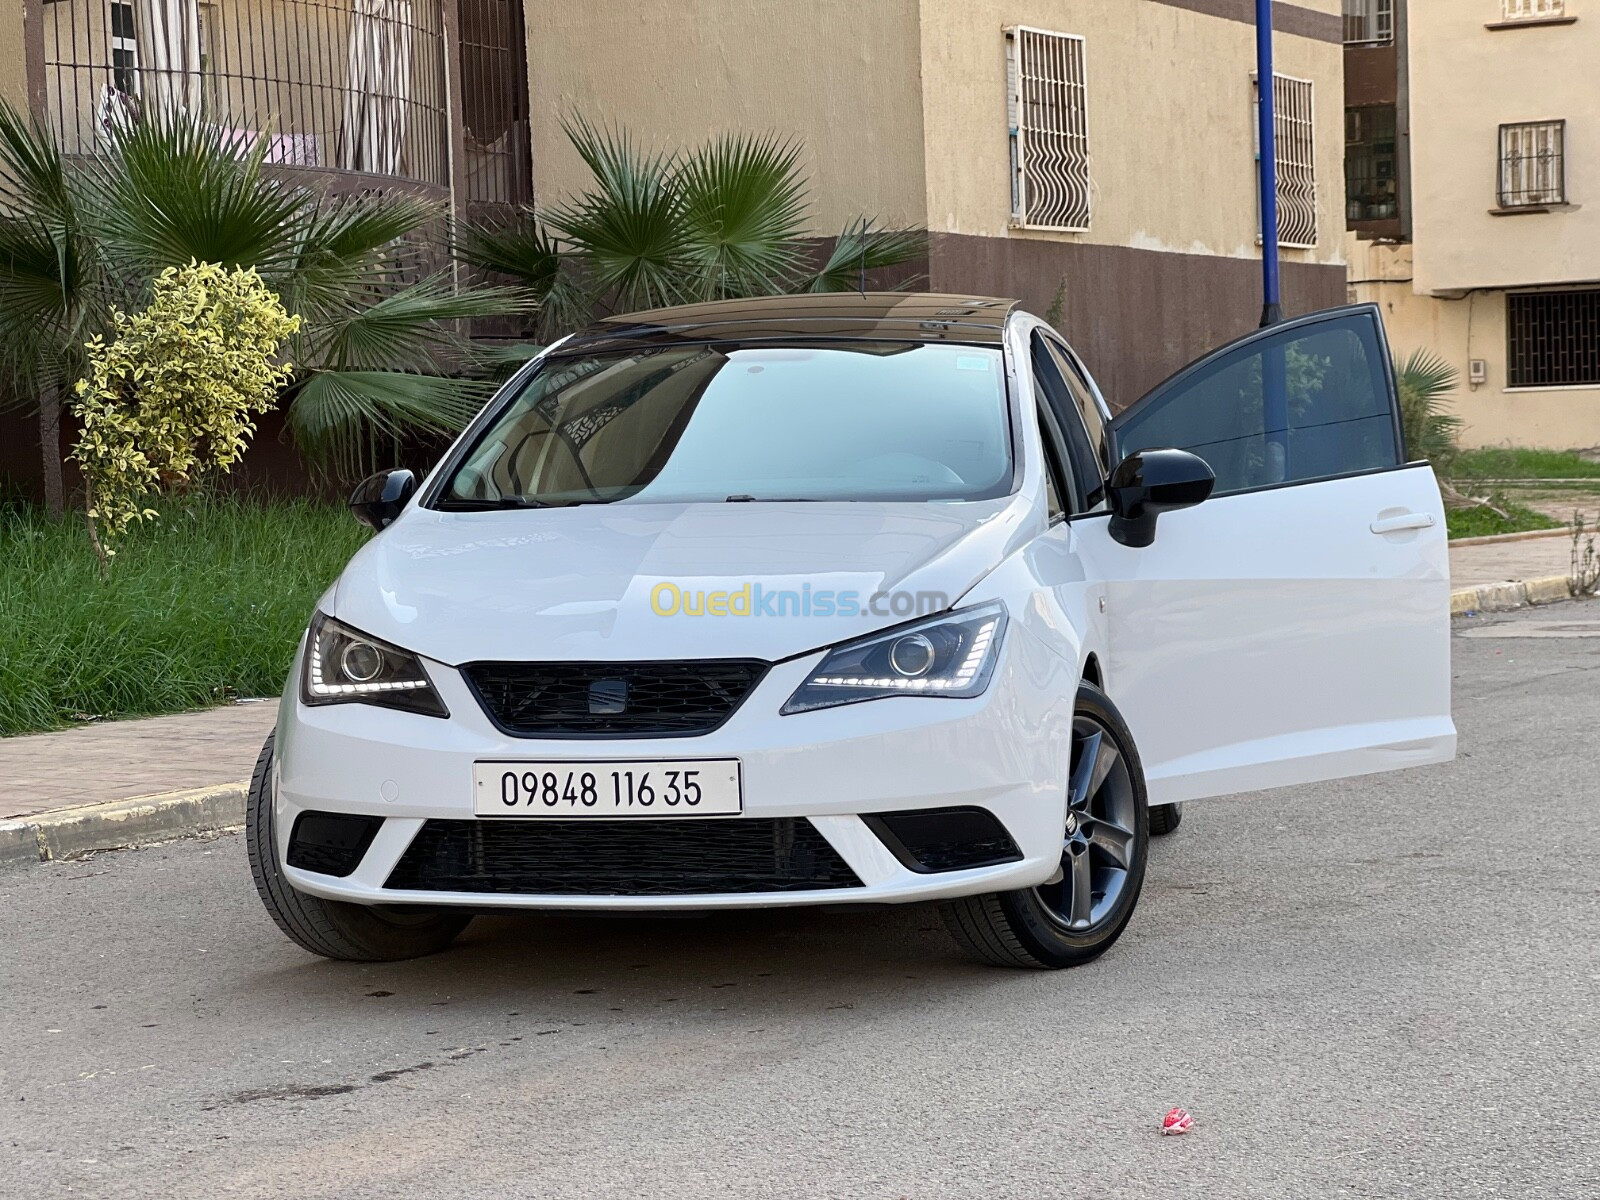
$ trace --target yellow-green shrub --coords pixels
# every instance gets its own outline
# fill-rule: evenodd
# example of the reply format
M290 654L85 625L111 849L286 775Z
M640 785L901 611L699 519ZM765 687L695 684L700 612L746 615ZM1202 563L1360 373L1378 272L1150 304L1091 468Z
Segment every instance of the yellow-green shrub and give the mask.
M252 415L268 410L290 378L290 366L275 362L280 347L300 326L253 270L227 269L212 263L165 269L154 283L149 307L135 314L114 312L114 335L109 343L98 337L88 342L89 377L77 383L74 407L83 429L71 456L83 471L90 535L103 562L113 551L108 544L134 523L159 515L147 503L158 492L190 481L198 467L228 470L239 458L254 427Z

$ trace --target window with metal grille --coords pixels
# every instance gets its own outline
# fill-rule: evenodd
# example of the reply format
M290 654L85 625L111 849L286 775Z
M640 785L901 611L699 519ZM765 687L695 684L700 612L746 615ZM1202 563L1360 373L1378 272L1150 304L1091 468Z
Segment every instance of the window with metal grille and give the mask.
M132 4L114 2L109 5L111 58L113 86L120 92L130 95L137 93L138 54L135 26L134 9Z
M1347 108L1345 161L1347 221L1357 223L1398 219L1399 211L1396 105L1388 104Z
M1538 19L1558 18L1564 16L1564 0L1502 0L1503 19L1507 20Z
M1394 40L1394 0L1343 0L1343 40L1346 45L1358 44L1386 43Z
M1508 358L1508 384L1512 387L1548 387L1600 385L1600 289L1514 294L1507 296Z
M1274 74L1274 115L1276 182L1279 223L1279 246L1295 248L1314 248L1317 242L1317 197L1314 146L1314 106L1312 81ZM1257 84L1254 104L1259 107L1259 88Z
M1012 222L1023 227L1083 232L1089 228L1091 207L1084 38L1019 26L1006 30L1008 49L1008 101L1012 182Z
M1565 203L1564 172L1564 141L1565 121L1542 121L1500 125L1499 133L1499 170L1498 203L1503 208L1536 207Z

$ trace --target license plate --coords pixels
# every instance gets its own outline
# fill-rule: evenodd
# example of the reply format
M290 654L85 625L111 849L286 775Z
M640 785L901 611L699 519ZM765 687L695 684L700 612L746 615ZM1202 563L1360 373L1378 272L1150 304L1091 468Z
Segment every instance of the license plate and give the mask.
M540 818L649 818L736 815L742 812L740 765L737 759L687 760L480 761L474 764L475 814L480 817Z

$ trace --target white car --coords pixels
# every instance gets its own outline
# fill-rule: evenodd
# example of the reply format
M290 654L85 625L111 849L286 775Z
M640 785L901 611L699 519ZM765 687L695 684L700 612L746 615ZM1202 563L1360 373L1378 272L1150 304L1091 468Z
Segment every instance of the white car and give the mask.
M711 304L617 317L555 345L506 385L420 486L403 470L368 479L351 504L378 531L319 602L252 783L247 841L260 894L284 933L308 950L338 959L395 959L441 950L477 912L515 908L651 912L788 905L940 902L957 940L989 962L1056 969L1094 959L1123 933L1141 892L1150 834L1171 831L1188 800L1440 762L1452 758L1445 515L1431 469L1406 457L1390 356L1375 307L1345 307L1282 323L1215 350L1113 418L1083 363L1049 326L1003 299L896 294L793 297Z

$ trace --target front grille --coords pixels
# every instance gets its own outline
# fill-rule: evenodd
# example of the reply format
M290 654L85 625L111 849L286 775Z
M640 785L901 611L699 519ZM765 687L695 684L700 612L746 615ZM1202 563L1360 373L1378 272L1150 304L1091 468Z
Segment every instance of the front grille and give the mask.
M488 715L503 732L528 737L600 737L689 736L707 733L721 725L747 696L768 668L758 660L696 660L651 662L486 662L465 665L461 670Z
M726 819L530 820L427 820L384 885L389 889L540 895L654 896L780 892L859 887L862 882L809 821L797 818L767 819L733 818Z

